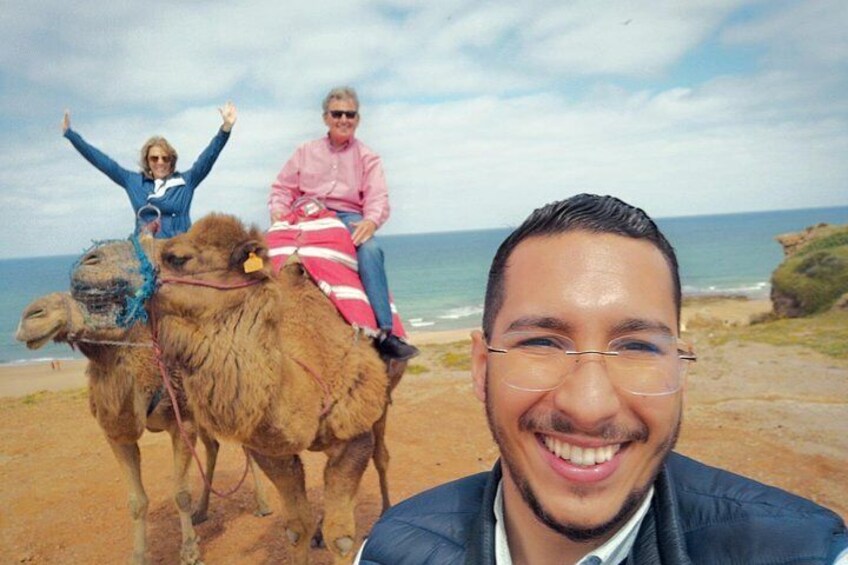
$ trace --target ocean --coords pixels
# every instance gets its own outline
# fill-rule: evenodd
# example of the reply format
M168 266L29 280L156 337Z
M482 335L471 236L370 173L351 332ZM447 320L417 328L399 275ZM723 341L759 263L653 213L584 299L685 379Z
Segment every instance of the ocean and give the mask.
M770 275L783 258L782 249L775 239L776 235L801 230L818 222L848 224L848 207L825 208L657 219L658 224L678 253L684 295L735 294L758 298L768 298ZM506 229L386 236L380 238L386 256L387 273L396 304L408 330L439 330L474 327L480 324L488 266L499 244L512 229ZM39 350L31 351L13 339L19 316L30 301L51 292L68 290L70 269L79 255L0 260L0 364L20 363L43 359L82 357L66 345L48 344Z

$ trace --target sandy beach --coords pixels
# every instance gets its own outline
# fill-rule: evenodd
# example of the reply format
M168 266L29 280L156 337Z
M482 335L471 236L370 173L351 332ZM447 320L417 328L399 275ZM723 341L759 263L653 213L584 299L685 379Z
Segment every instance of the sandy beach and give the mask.
M679 452L809 497L848 517L848 433L848 363L800 346L782 346L734 338L734 328L744 327L751 316L770 310L769 301L702 299L684 307L683 324L700 355L687 387L683 432L678 445ZM62 361L58 369L47 363L0 366L0 481L4 485L0 499L0 552L7 563L104 563L125 561L131 552L130 520L126 505L126 493L117 464L87 406L83 361ZM415 332L410 339L423 349L395 393L388 424L391 494L395 502L438 483L489 468L497 456L481 407L472 394L465 359L470 329L445 332ZM212 498L209 521L197 527L206 563L287 563L276 497L271 500L275 513L266 519L253 516L252 488L244 487L230 499ZM149 547L152 563L175 563L179 541L177 514L170 499L171 450L167 434L147 434L140 440L144 479L150 501ZM358 536L364 536L378 515L380 502L376 473L369 467L359 494L357 510ZM236 482L244 461L235 445L223 446L215 483L223 488ZM306 454L309 499L320 509L322 454ZM312 557L316 563L330 563L328 552L315 549ZM199 492L199 478L193 469L193 484Z

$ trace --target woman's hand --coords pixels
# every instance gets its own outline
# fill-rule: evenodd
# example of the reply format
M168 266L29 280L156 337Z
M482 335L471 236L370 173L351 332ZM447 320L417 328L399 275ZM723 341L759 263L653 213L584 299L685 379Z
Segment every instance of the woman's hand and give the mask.
M225 103L223 107L219 108L223 121L221 128L224 132L230 132L237 119L238 112L236 106L230 101Z
M64 113L63 119L61 123L62 134L65 135L64 134L70 127L70 114L69 110L66 109Z

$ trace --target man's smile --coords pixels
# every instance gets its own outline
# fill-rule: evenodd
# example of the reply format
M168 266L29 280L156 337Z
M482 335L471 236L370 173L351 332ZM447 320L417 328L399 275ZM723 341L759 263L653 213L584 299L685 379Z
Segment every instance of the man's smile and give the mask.
M603 463L612 460L622 447L621 443L612 444L596 447L583 447L560 440L554 437L540 434L539 436L549 451L561 459L568 461L575 465L587 467Z

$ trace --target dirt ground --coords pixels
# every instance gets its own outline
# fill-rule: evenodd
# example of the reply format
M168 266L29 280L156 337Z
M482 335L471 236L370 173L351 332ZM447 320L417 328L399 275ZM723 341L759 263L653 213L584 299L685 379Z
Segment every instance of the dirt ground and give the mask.
M689 379L683 432L677 451L808 497L848 517L848 362L831 359L805 349L732 341L715 349L705 346L705 335L694 334L702 356ZM126 563L132 549L125 487L116 462L88 410L85 389L0 398L0 563ZM426 368L417 374L407 374L396 392L389 419L388 442L391 455L390 478L393 501L400 501L424 489L464 475L489 469L497 454L486 426L482 407L473 396L467 370L445 368L445 351L463 352L464 346L427 345L416 364ZM250 482L229 499L212 498L209 521L197 527L206 564L255 564L288 563L276 496L270 496L274 514L263 518L255 517ZM178 515L170 498L172 471L169 439L166 434L146 434L142 439L143 477L150 501L149 554L152 563L178 563L179 537ZM370 465L360 490L356 514L360 540L379 515L380 501L376 472ZM215 485L222 489L237 482L244 465L242 451L232 444L222 447ZM318 512L321 504L320 480L324 457L319 454L306 454L309 496ZM330 563L329 552L312 549L314 563ZM195 469L192 483L197 493L201 482Z

